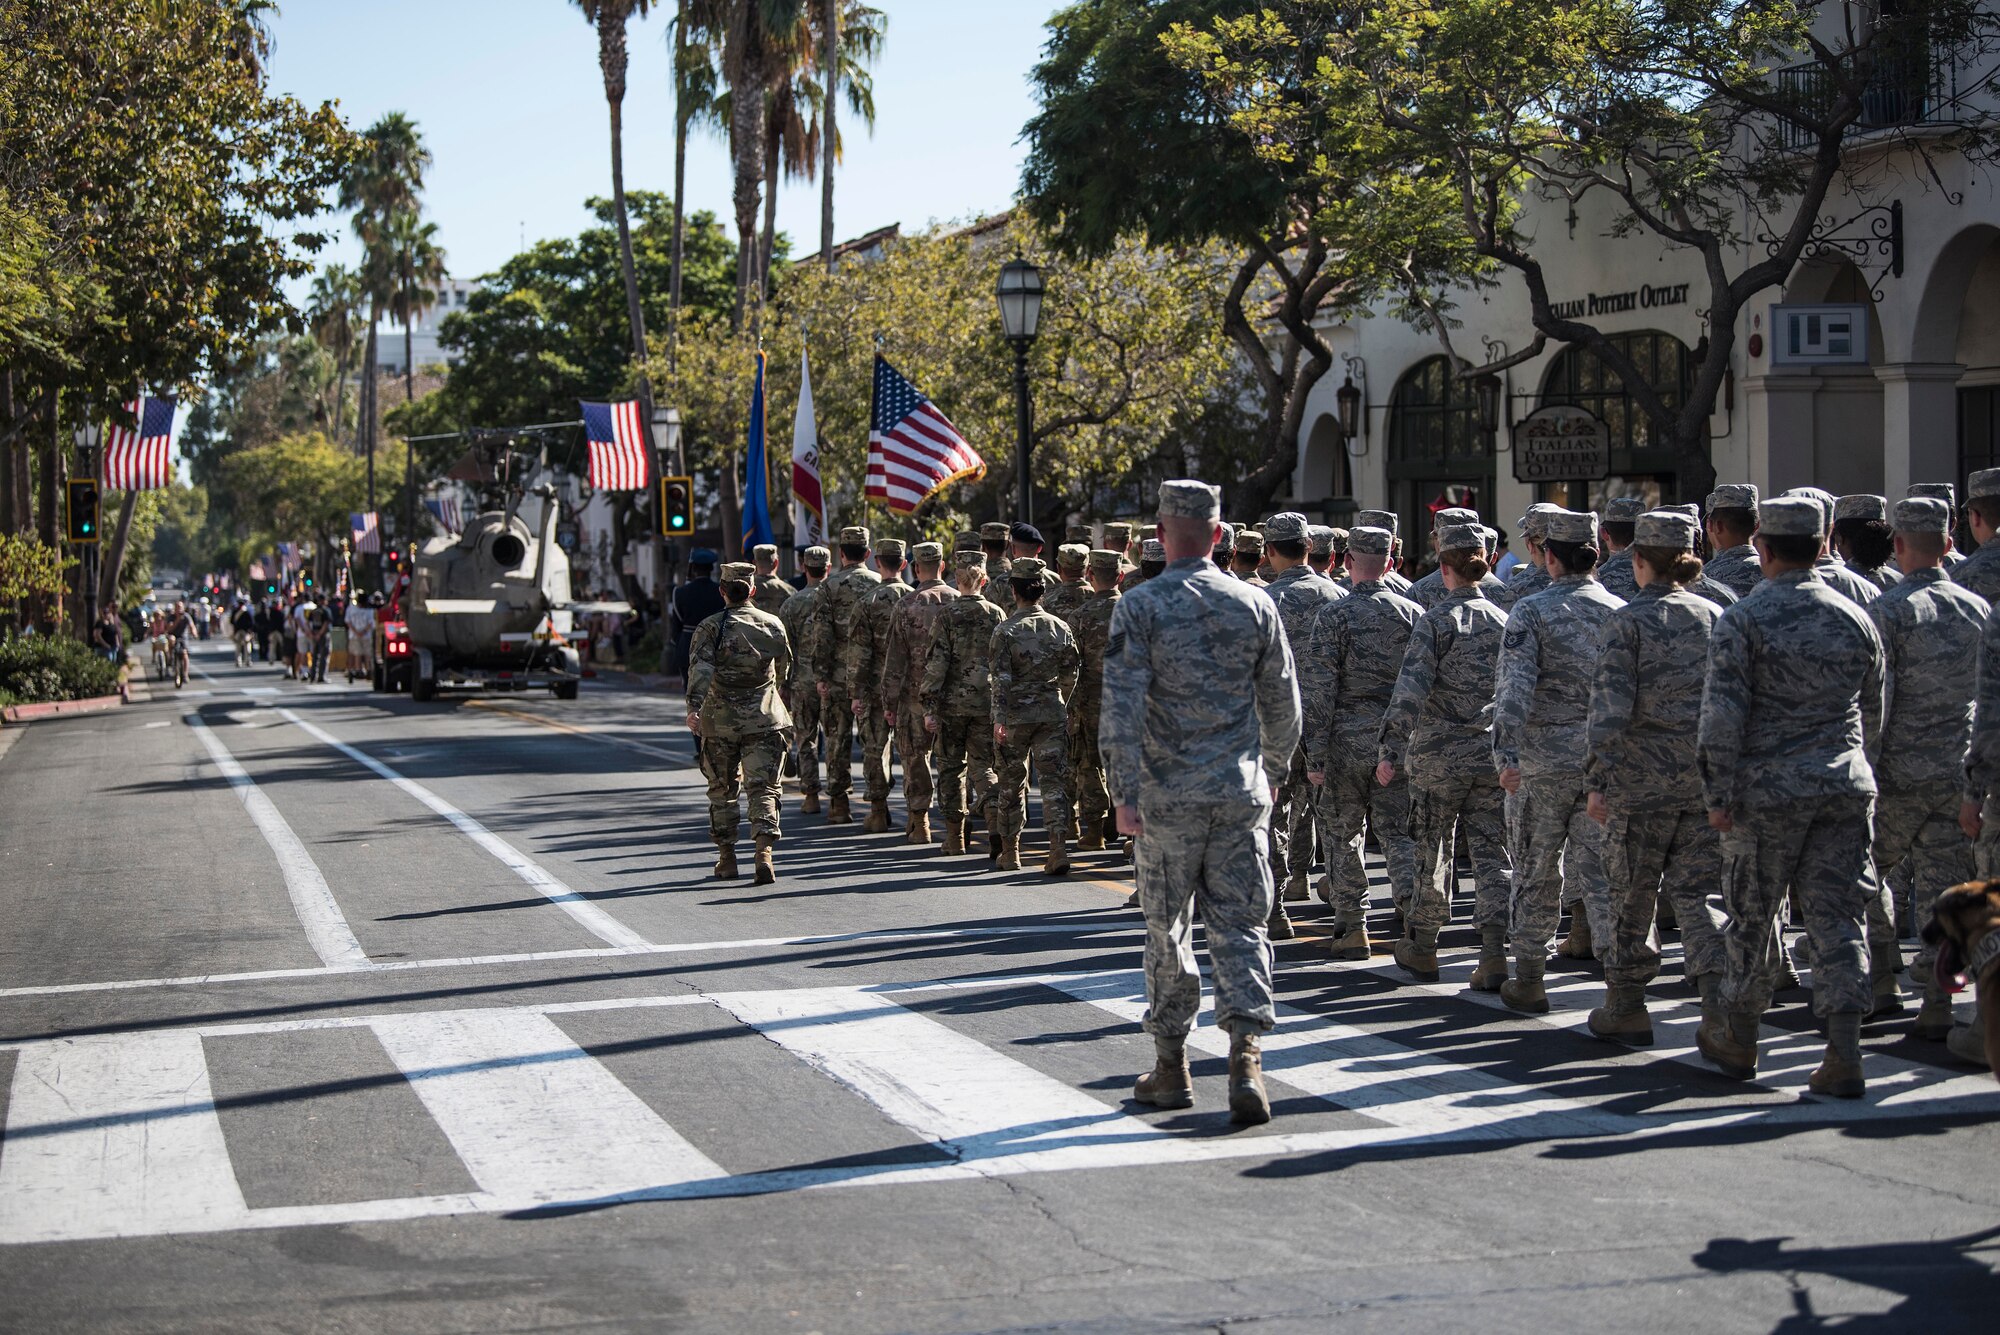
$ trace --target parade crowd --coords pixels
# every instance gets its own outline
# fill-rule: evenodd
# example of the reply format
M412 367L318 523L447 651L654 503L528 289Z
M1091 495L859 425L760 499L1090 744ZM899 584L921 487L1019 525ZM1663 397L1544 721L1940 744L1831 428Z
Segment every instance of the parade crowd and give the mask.
M1470 509L1441 508L1424 540L1438 564L1412 582L1396 515L1364 509L1346 531L1282 512L1253 527L1222 524L1218 489L1196 480L1161 484L1157 526L1073 527L1049 566L1036 528L998 523L914 548L854 526L805 553L803 589L778 579L775 547L719 568L720 609L693 630L687 706L708 788L717 877L732 877L746 798L757 883L774 880L782 775L796 770L805 813L848 824L855 816L851 748L860 739L864 833L891 831L892 756L902 767L906 841L1020 870L1031 773L1039 782L1048 876L1067 872L1070 850L1125 849L1146 923L1147 1024L1159 1058L1134 1095L1162 1108L1192 1103L1186 1044L1202 999L1192 924L1203 922L1219 1026L1231 1033L1230 1107L1237 1122L1268 1120L1259 1038L1274 1025L1271 942L1296 935L1287 906L1317 896L1330 909L1332 959L1365 962L1389 938L1398 969L1430 982L1464 862L1480 953L1469 983L1525 1014L1549 1010L1543 974L1552 953L1601 960L1606 990L1588 1031L1623 1046L1652 1044L1646 989L1660 972L1662 934L1679 934L1683 977L1701 997L1700 1052L1728 1077L1755 1077L1762 1015L1805 966L1827 1049L1809 1087L1822 1096L1862 1097L1861 1023L1903 1011L1903 946L1943 890L2000 864L2000 570L2000 468L1971 475L1963 516L1952 484L1916 484L1905 499L1720 485L1701 507L1612 499L1601 514L1536 503L1517 524L1526 553L1503 582L1493 571L1502 539ZM1987 1064L1979 1035L1960 1025L1922 947L1906 972L1918 995L1913 1031L1971 1065ZM1366 839L1384 863L1395 915L1370 938ZM1962 518L1978 547L1967 557L1952 542Z

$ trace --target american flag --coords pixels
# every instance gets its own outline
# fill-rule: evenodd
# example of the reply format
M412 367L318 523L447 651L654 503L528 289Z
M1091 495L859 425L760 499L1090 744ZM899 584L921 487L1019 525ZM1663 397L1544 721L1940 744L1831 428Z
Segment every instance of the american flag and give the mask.
M641 490L647 486L648 473L646 439L639 400L628 400L612 403L580 402L588 443L588 481L592 487L603 490Z
M434 516L447 533L455 535L462 531L462 522L458 499L453 496L440 496L424 500L425 508Z
M175 412L175 400L142 396L140 400L123 405L135 416L136 428L113 426L107 436L104 448L104 482L108 487L124 490L164 489L170 485L171 473L170 445Z
M350 523L353 550L358 553L379 553L381 549L378 512L350 512Z
M985 462L927 397L878 355L876 359L865 493L868 498L882 500L894 514L909 514L939 489L963 478L977 480L985 476Z

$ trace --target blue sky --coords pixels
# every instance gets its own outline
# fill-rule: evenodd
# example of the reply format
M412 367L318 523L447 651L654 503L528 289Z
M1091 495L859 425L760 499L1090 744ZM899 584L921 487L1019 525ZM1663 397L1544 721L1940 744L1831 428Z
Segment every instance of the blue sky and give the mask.
M574 234L586 224L585 197L610 193L607 123L593 30L569 0L285 0L272 26L271 86L313 102L334 98L357 129L386 111L403 110L417 121L435 157L425 197L453 273L468 276L492 270L527 241ZM885 51L876 68L877 132L845 131L846 161L837 178L836 231L842 240L896 221L909 228L1006 207L1019 181L1021 127L1034 109L1026 78L1039 53L1053 0L875 0L889 15ZM624 107L627 188L672 189L673 143L666 37L673 4L657 5L653 14L631 24L629 88ZM699 136L690 148L687 195L690 206L730 217L728 157L719 139ZM819 187L798 182L780 186L778 224L793 237L795 255L818 249ZM353 247L343 228L342 261L353 262Z

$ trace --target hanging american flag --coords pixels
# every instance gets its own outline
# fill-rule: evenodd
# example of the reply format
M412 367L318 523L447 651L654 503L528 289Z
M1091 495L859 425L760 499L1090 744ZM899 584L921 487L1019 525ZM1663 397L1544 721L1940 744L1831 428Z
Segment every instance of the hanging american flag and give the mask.
M351 512L350 519L353 551L357 553L379 553L381 549L378 512Z
M455 496L443 495L424 500L424 506L449 534L456 535L462 531L462 522L458 500Z
M122 490L164 489L170 485L171 473L170 445L175 412L175 400L143 396L136 402L127 402L124 406L134 414L136 427L112 426L105 439L103 478L105 486Z
M985 462L927 397L878 355L876 359L865 493L868 498L882 500L894 514L909 514L935 492L958 480L984 478Z
M611 403L580 402L588 443L588 481L592 487L603 490L640 490L646 488L648 475L646 440L640 401L628 400Z

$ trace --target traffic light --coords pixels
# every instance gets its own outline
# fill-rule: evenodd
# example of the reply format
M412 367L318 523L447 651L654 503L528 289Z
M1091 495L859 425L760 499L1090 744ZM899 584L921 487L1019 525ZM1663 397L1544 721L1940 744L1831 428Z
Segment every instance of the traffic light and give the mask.
M685 476L668 476L659 478L658 514L661 536L672 537L690 536L693 531L693 493L692 478Z
M73 544L96 544L99 540L100 496L97 480L88 478L70 478L67 483L67 517L68 541Z

